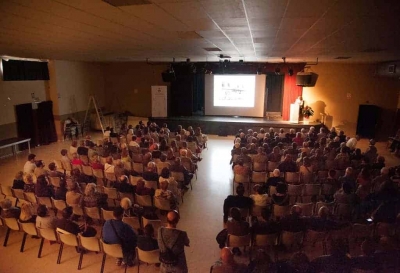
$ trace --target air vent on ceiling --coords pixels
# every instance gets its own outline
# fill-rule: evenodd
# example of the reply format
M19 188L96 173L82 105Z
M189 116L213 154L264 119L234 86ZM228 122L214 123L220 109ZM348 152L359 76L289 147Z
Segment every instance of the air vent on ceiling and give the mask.
M352 57L344 56L340 56L333 59L335 59L342 60L349 59Z
M178 37L181 39L199 39L203 38L203 37L199 35L199 34L194 31L177 31Z
M222 50L216 47L212 48L204 48L204 50L211 52L222 51Z
M107 3L115 7L124 6L142 5L144 5L153 4L148 0L102 0L102 1Z

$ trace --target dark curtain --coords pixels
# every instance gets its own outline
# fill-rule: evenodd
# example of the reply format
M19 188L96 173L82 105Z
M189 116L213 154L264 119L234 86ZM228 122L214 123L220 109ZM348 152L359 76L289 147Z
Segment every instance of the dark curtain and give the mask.
M39 103L37 111L37 125L39 142L41 145L45 145L57 141L57 137L54 120L53 111L53 102L51 101L45 101L40 103Z
M193 75L190 74L186 75L177 75L175 81L171 82L171 89L169 113L169 116L192 116L193 110Z
M10 60L8 61L2 60L3 72L3 81L17 81L40 80L49 80L49 73L48 69L47 62L20 61L21 60Z
M17 123L17 132L19 138L31 138L31 146L45 145L57 141L57 137L52 109L53 101L46 101L37 104L37 109L32 109L32 104L21 104L15 106ZM25 149L28 147L19 147Z
M265 116L265 112L282 112L283 87L284 75L278 75L274 73L267 73L266 82L265 97L264 110L264 114Z
M200 115L204 115L204 110L205 90L205 75L203 74L197 74L193 75L193 110L194 114Z

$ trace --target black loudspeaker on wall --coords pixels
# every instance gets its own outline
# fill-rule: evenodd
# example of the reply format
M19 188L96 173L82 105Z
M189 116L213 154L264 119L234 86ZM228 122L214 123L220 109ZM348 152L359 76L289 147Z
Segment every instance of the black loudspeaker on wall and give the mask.
M176 78L175 73L165 72L162 73L162 78L164 82L171 82L176 80Z
M379 107L375 105L360 105L359 108L356 134L366 138L375 138L377 130L378 130L378 125L380 118L381 111L380 107Z

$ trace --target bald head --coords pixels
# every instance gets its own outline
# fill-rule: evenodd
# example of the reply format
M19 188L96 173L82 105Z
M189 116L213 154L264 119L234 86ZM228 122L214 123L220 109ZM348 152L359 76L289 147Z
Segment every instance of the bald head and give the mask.
M167 223L172 226L176 226L179 221L180 217L179 218L179 213L175 210L171 210L173 211L168 212L167 217Z
M233 261L233 254L229 248L227 247L225 247L221 249L221 259L224 264L231 264Z
M321 218L327 218L329 215L329 210L326 206L322 206L319 210L318 212L318 216Z
M302 212L302 208L300 206L294 205L291 209L291 214L294 215L298 215L300 216Z

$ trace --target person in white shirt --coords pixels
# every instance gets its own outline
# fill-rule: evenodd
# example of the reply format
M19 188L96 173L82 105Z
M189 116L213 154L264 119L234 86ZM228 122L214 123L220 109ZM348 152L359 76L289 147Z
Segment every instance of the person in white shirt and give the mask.
M113 164L113 159L110 155L108 158L107 156L106 162L104 166L104 172L107 173L114 173L115 166Z
M360 139L360 138L357 134L354 138L350 138L347 142L346 145L349 149L350 147L350 150L355 150L357 145L357 143Z
M36 155L34 154L29 154L28 156L28 160L25 164L23 169L24 173L28 174L29 173L33 173L36 167L35 161Z
M132 139L129 143L129 146L134 147L140 147L139 143L137 142L137 138L134 134L132 137Z
M260 186L262 185L257 184L253 187L253 191L257 193L255 194L250 195L250 198L253 199L255 207L256 206L260 206L265 207L269 202L269 198L267 193L266 195L263 191L263 187Z

